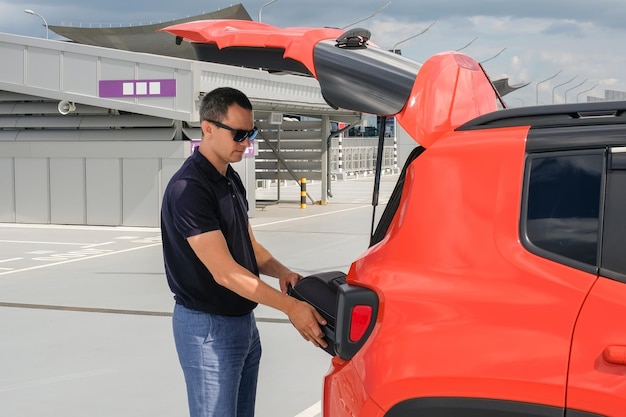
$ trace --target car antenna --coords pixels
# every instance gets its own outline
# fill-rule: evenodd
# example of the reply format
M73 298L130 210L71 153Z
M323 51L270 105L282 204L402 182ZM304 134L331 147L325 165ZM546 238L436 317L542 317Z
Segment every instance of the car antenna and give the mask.
M489 82L496 96L502 107L506 109L508 107L507 106L501 95L493 83L487 72L484 68L481 63L478 63L479 67Z
M375 168L375 174L372 201L372 207L373 205L370 239L370 247L373 239L375 227L376 207L378 205L380 186L383 154L387 116L379 116L379 132L377 154Z

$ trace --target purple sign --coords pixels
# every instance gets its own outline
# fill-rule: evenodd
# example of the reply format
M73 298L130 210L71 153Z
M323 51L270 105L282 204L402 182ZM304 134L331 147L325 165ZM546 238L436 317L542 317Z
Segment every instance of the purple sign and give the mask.
M192 155L200 145L201 140L191 140L190 143L190 149Z
M99 97L107 98L118 97L176 97L176 79L158 79L156 80L99 80Z
M250 145L246 150L243 155L245 157L252 157L255 155L254 142L251 142Z

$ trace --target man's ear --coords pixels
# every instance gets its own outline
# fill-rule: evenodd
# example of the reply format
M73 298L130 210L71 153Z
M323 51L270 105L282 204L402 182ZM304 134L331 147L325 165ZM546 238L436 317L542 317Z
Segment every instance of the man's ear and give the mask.
M205 120L204 119L201 123L202 137L205 138L211 138L213 125L209 122Z

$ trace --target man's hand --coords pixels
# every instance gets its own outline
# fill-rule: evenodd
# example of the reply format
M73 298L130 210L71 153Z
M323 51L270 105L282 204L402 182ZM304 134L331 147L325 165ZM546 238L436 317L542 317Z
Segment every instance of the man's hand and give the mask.
M288 271L288 272L284 274L279 277L279 283L281 291L285 294L287 293L288 285L295 286L295 285L302 277L301 275L292 271Z
M327 347L327 343L324 339L324 334L319 325L327 325L326 321L312 306L307 303L293 298L293 303L287 314L291 322L305 340L312 342L316 347Z

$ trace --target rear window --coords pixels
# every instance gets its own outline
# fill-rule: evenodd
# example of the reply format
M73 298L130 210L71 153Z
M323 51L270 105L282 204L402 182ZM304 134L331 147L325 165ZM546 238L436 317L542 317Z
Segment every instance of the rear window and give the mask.
M598 251L603 164L604 158L602 149L597 151L541 154L529 156L527 162L526 193L522 231L525 243L529 250L539 255L592 272L596 272L598 257Z

